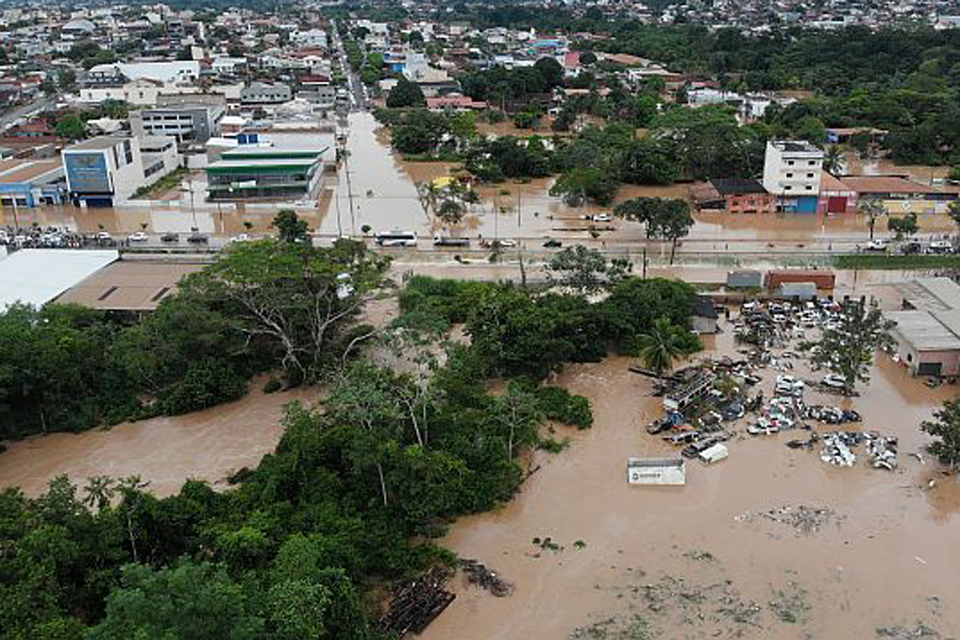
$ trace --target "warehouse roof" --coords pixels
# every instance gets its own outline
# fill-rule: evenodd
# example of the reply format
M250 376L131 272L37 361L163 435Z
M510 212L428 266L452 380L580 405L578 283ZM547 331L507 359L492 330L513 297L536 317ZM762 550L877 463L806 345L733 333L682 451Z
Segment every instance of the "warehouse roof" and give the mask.
M946 311L954 309L960 309L960 286L948 277L928 277L926 278L918 278L904 282L896 283L892 285L901 295L906 303L914 309L930 311Z
M29 249L24 249L16 252L0 261L0 311L17 301L39 307L55 298L71 287L118 259L118 251L105 250Z
M162 300L176 291L178 282L185 276L202 269L204 265L184 263L133 261L118 261L102 269L71 288L57 298L57 303L75 303L101 310L144 311L153 311Z
M960 350L960 337L944 324L944 320L960 330L960 314L953 312L940 312L949 314L941 321L934 312L915 310L906 311L889 311L884 314L887 319L896 323L896 331L918 351L937 351Z

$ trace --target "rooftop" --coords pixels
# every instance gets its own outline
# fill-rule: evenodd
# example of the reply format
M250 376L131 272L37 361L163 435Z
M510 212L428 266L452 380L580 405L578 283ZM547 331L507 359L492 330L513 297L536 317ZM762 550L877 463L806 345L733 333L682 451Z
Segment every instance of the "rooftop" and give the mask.
M823 153L821 149L809 142L804 140L774 140L767 143L782 152L793 153L807 153L819 155Z
M717 178L710 181L720 195L768 194L768 192L758 180L754 179L726 178Z
M927 278L918 278L904 282L896 283L892 285L901 295L906 303L914 309L926 311L947 311L960 309L960 286L948 277L929 277Z
M862 193L906 193L910 194L933 193L941 193L938 189L931 186L918 183L901 176L843 176L840 180L852 190Z
M78 142L65 148L63 152L78 151L101 150L112 148L125 140L131 139L127 136L101 136Z
M13 161L15 164L9 164L5 161L0 169L0 184L19 184L39 179L45 177L55 178L63 174L62 161L53 159L39 160L26 159Z
M119 258L118 251L93 250L45 249L22 249L0 261L0 310L18 301L40 307Z
M161 300L175 292L177 288L177 284L182 278L203 268L201 264L135 261L118 261L104 268L72 287L56 299L58 303L75 303L100 310L151 311L155 309Z
M887 319L895 323L897 332L918 351L932 351L955 350L960 349L960 338L937 318L935 313L917 310L909 310L905 311L889 311L884 314ZM957 312L948 312L955 316Z

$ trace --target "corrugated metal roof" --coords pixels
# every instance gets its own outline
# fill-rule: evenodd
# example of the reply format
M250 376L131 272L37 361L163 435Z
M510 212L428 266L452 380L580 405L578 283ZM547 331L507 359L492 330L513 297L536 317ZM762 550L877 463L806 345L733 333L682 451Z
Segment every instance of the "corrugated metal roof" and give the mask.
M119 252L110 250L29 249L25 249L16 252L0 261L0 311L18 301L40 307L65 291L119 258Z
M911 306L916 309L930 311L946 311L954 309L960 309L960 286L948 277L930 277L928 278L918 278L905 282L893 283L892 285Z
M960 350L960 338L930 311L909 310L907 311L890 311L883 313L886 318L896 323L896 331L905 341L909 343L918 351L939 351ZM955 319L960 322L960 315ZM953 323L953 318L946 319Z

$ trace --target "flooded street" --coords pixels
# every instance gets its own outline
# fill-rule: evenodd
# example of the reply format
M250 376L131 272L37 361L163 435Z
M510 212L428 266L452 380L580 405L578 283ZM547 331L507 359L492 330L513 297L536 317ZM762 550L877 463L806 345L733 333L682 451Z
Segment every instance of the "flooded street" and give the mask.
M55 226L88 233L102 229L120 235L144 229L150 235L168 232L188 233L192 227L221 238L243 233L272 233L271 222L279 208L295 208L314 232L328 238L346 234L359 237L367 225L372 233L394 229L412 230L427 238L438 232L474 238L514 238L527 248L538 248L547 237L605 248L626 247L646 239L641 224L620 220L592 225L585 217L610 212L612 208L593 205L572 208L548 193L555 177L477 187L482 201L470 207L462 223L446 229L424 213L414 185L451 173L455 163L405 161L390 150L389 133L367 112L356 112L349 115L348 143L349 159L335 172L328 172L315 201L292 203L255 202L218 204L205 202L206 179L202 171L193 170L181 184L152 200L133 201L119 208L81 209L65 205L13 211L8 207L0 211L0 225ZM796 214L758 215L695 212L695 224L680 250L686 252L753 252L771 249L795 251L849 251L868 238L867 218L853 214L837 215ZM852 174L903 174L925 184L946 174L948 167L897 166L886 160L862 160L848 152L846 172ZM641 196L689 199L689 183L660 186L621 185L615 203ZM953 233L957 226L945 215L926 214L920 217L921 235ZM533 131L516 129L510 121L479 127L487 135L530 135ZM878 221L877 235L887 238L886 221ZM596 239L590 234L593 225L601 234ZM421 242L419 249L430 249L429 242ZM161 244L155 235L148 246Z
M108 475L117 478L137 474L150 483L149 490L160 497L177 493L185 480L193 478L207 480L215 487L224 488L226 476L244 467L254 468L264 454L272 452L284 431L280 423L283 405L295 400L310 401L317 397L316 388L264 394L261 389L266 379L256 379L251 384L249 394L240 400L187 415L155 418L77 434L59 433L6 443L7 450L0 455L0 489L19 485L27 495L35 496L45 491L49 482L58 475L65 474L82 487L89 476Z
M632 360L613 357L599 364L568 366L557 382L592 399L596 424L587 432L562 431L573 443L558 455L537 452L531 465L540 466L513 501L497 512L461 518L442 542L462 556L485 562L516 587L512 597L497 598L455 579L456 600L422 635L428 640L473 639L567 638L578 628L607 629L611 635L580 635L586 638L666 637L875 638L877 628L924 624L947 637L960 633L960 598L956 591L960 494L955 477L941 477L935 464L909 456L926 441L917 424L957 388L928 389L885 356L880 355L864 397L843 401L808 391L806 402L852 406L864 416L862 429L900 436L901 466L895 473L869 468L861 459L854 468L835 468L820 461L818 451L791 450L783 445L799 432L760 437L741 436L729 442L730 458L710 467L689 460L685 487L628 486L625 471L626 457L675 455L677 451L642 428L662 412L659 398L650 397L650 379L626 371ZM835 510L838 518L807 536L764 517L749 514L802 505ZM707 354L732 351L730 331L708 342ZM639 618L649 635L614 635ZM668 585L678 592L663 602L654 597ZM532 543L549 537L557 549Z

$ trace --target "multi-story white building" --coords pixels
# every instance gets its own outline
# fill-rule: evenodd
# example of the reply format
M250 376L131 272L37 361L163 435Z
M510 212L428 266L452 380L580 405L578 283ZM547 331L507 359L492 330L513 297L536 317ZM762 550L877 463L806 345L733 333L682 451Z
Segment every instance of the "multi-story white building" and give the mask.
M150 153L141 151L141 140L135 137L123 136L104 136L86 140L67 147L62 152L62 160L69 194L72 200L82 206L112 206L128 200L139 188L154 182L177 165L178 159L175 140L171 138L151 136L143 139Z
M765 154L763 185L766 190L778 197L778 209L782 211L804 213L815 213L817 208L823 159L823 151L808 141L780 141L768 141Z

